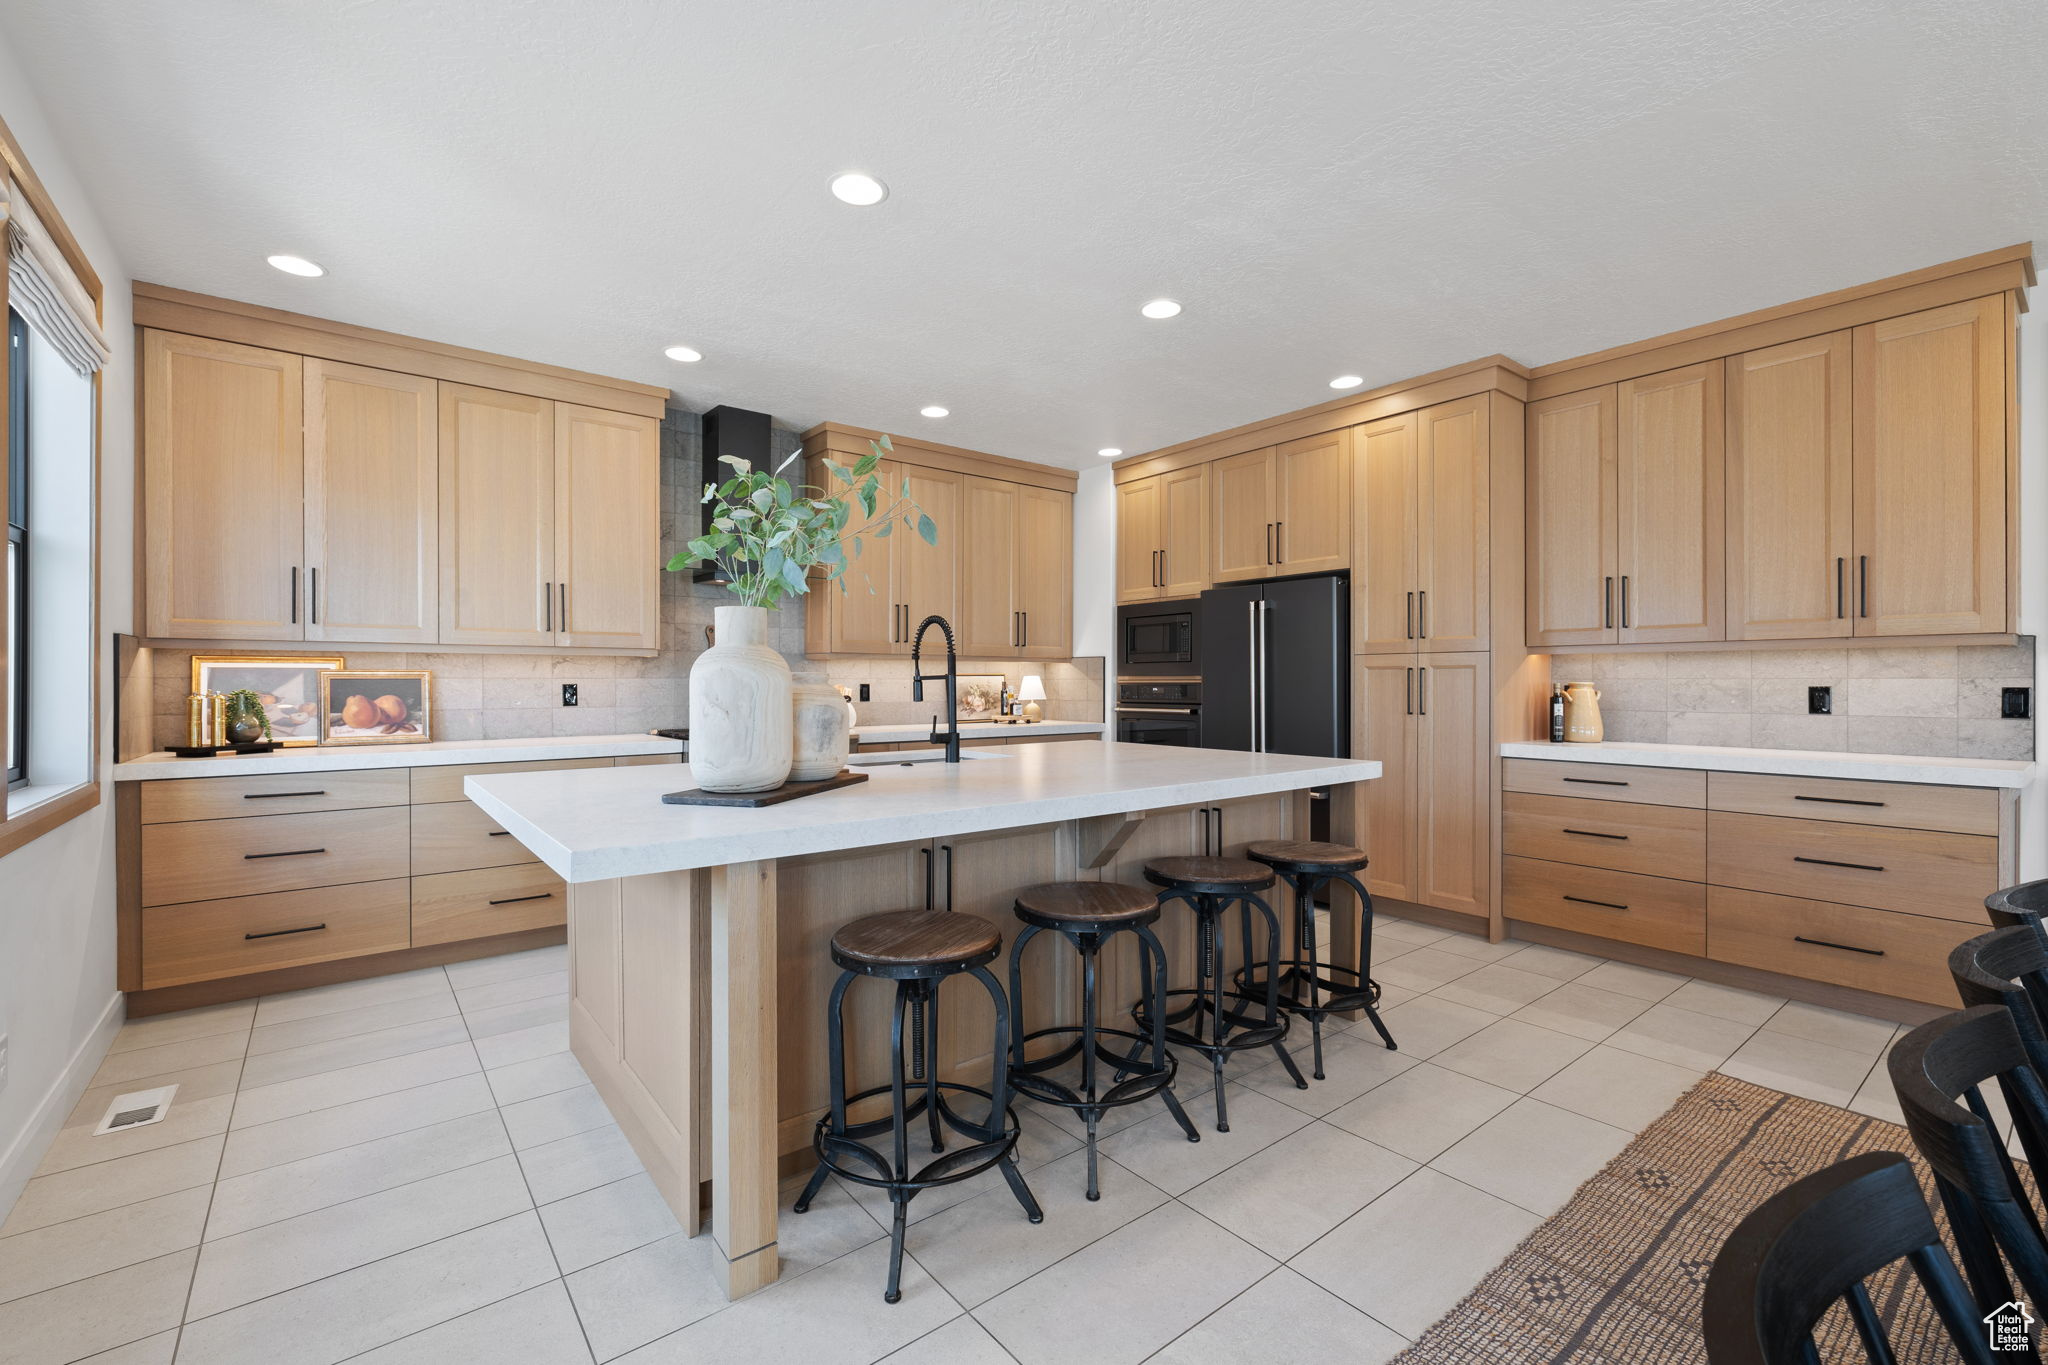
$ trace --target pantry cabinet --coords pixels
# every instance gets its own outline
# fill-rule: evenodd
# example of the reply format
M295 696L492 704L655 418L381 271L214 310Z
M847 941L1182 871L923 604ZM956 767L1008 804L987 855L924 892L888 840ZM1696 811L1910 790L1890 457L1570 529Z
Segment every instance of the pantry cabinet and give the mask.
M1355 652L1460 652L1486 649L1490 642L1490 412L1488 396L1481 394L1358 427L1355 448L1353 631Z
M1207 465L1197 465L1124 483L1118 487L1117 594L1120 603L1196 596L1210 585L1208 549L1209 505L1209 473Z
M1363 785L1361 817L1373 860L1364 877L1369 893L1484 918L1490 915L1494 863L1490 807L1493 776L1490 656L1484 653L1455 654L1362 655L1355 661L1353 753L1375 757L1383 766L1382 778Z

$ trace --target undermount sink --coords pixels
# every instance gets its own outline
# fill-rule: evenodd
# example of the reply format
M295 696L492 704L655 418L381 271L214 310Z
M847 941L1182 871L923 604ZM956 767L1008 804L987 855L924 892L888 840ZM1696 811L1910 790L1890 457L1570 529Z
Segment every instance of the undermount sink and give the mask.
M858 767L926 764L945 761L944 749L863 753L850 755L847 760L849 767ZM963 751L960 757L963 763L1006 756L1001 754L983 752Z

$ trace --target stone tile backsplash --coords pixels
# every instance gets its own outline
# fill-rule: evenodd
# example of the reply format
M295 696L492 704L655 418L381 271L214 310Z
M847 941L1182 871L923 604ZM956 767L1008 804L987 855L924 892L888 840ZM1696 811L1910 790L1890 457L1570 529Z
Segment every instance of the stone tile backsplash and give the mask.
M2034 722L1999 718L2002 688L2034 685L2034 640L2023 636L2015 646L1915 646L1686 651L1552 655L1553 682L1592 681L1598 689L1607 738L1622 741L2029 760L2034 754ZM1832 688L1833 715L1809 715L1807 689L1817 684Z
M726 589L677 573L663 575L662 653L652 658L582 655L410 652L392 648L332 646L353 670L433 670L435 739L457 740L628 733L687 725L689 666L703 649L715 607L735 600ZM908 659L814 660L805 659L803 602L797 602L773 628L774 641L798 677L820 677L854 688L868 681L875 701L859 709L867 724L910 723L927 720L931 710L910 703ZM701 422L699 414L669 410L661 431L661 552L665 561L685 541L701 517ZM1048 662L962 662L961 672L1005 673L1014 686L1025 672L1042 672L1049 700L1042 705L1048 719L1101 721L1103 717L1103 659ZM153 728L157 745L183 743L191 651L154 650ZM775 426L770 448L777 461L800 447L800 433ZM580 702L574 709L560 705L562 683L576 683ZM304 650L253 649L251 653L330 653L325 645L307 645ZM238 653L227 644L206 653Z

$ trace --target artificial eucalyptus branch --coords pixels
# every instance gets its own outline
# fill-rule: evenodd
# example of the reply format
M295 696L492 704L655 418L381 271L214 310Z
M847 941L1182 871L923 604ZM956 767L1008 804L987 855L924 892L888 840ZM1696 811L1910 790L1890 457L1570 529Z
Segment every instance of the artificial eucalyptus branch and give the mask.
M900 525L935 546L938 527L909 496L910 482L906 476L899 494L886 495L875 470L893 447L885 434L850 469L828 459L825 467L844 490L840 495L807 485L793 485L779 475L801 452L793 454L773 471L755 470L749 461L728 455L719 459L737 472L722 484L706 483L702 501L713 505L712 527L666 563L671 572L711 562L743 604L774 609L784 597L807 594L809 570L817 566L844 591L844 574L852 558L860 554L864 538L886 538ZM866 519L858 531L847 530L855 501Z

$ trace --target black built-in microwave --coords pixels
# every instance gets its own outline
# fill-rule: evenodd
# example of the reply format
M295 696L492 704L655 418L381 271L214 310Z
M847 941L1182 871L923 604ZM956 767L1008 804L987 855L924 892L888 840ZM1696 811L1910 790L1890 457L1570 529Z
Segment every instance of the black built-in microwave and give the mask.
M1125 605L1119 608L1118 676L1190 676L1196 671L1199 604L1195 599Z

